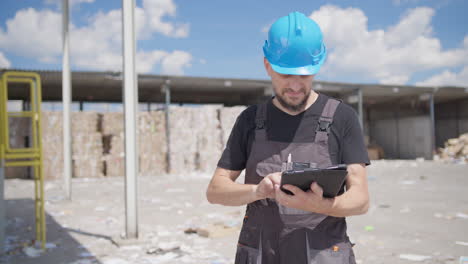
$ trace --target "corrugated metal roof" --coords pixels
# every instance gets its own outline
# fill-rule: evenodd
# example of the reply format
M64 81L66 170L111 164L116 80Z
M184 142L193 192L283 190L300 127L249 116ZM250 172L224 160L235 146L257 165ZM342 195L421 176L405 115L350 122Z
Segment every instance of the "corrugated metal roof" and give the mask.
M227 105L252 104L271 94L271 82L267 80L224 78L214 78L159 75L138 74L139 102L164 102L164 94L161 89L163 84L167 82L171 88L171 101L178 103L222 103ZM355 91L361 87L365 104L385 104L395 102L404 103L413 100L427 100L426 94L435 93L435 102L442 102L468 98L468 89L459 87L421 87L401 85L360 84L314 81L314 89L321 92L347 100L351 96L355 96ZM120 72L92 72L74 71L72 75L72 96L74 101L87 101L122 102L122 76ZM43 101L60 101L62 92L61 86L62 72L57 71L33 70L41 76ZM9 90L9 99L22 100L28 98L27 89L15 89L14 85ZM9 71L27 71L15 69L0 69L0 72Z

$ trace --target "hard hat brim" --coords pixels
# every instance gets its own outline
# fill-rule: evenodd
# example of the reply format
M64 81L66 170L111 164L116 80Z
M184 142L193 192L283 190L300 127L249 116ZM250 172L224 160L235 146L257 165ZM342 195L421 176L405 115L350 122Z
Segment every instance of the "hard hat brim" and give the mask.
M289 67L282 67L274 64L270 62L270 64L273 70L278 73L282 74L295 75L314 75L318 73L321 67L325 60L326 56L323 56L321 60L315 65L308 65L300 67L293 67L295 68Z

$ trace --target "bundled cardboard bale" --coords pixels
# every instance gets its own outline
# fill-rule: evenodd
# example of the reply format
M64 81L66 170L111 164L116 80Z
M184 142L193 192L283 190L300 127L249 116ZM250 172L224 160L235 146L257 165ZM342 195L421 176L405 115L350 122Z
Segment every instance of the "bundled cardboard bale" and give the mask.
M11 149L19 148L23 148L32 147L32 125L31 127L32 122L31 118L27 117L8 117L8 123L9 129L8 127L9 137L9 145Z
M195 171L197 167L195 162L196 158L196 152L197 148L196 141L196 135L193 130L193 108L181 107L175 106L170 108L170 120L169 124L170 130L170 160L169 164L170 168L170 173L177 174L189 174Z
M88 133L82 133L74 134L73 139L72 146L73 172L73 176L81 178L82 177L99 177L103 176L103 161L102 157L103 153L102 137L101 133L95 132L90 132Z
M232 129L238 116L239 116L241 112L245 110L247 108L244 106L237 106L233 107L225 107L220 110L220 122L222 132L222 136L223 148L224 148L229 138Z
M125 176L125 161L124 156L125 158L124 147L124 136L123 132L117 135L111 135L109 142L109 153L104 154L103 158L105 170L105 176L112 176L110 177L119 176Z
M62 112L47 112L42 112L41 119L42 135L41 139L43 148L43 173L45 179L57 179L63 176L63 130L62 126L63 114Z
M102 145L102 137L101 133L97 132L91 132L86 134L82 133L76 134L73 135L72 150L73 156L72 154L73 159L81 159L89 157L101 157L103 152Z
M213 172L220 157L223 146L222 139L222 132L219 118L218 118L220 106L203 106L201 107L192 109L193 112L192 129L196 138L196 147L195 162L197 170L203 172Z
M124 120L123 113L121 112L108 112L103 114L102 115L102 134L105 135L118 135L124 132Z
M244 106L224 108L215 105L195 107L171 107L170 116L170 173L185 174L198 171L210 172L214 169L238 115L244 110ZM124 113L107 113L101 114L94 112L78 112L72 114L72 137L73 169L75 177L118 176L123 176L125 167L124 152ZM140 112L137 125L140 175L157 175L168 171L167 153L168 149L166 136L165 111ZM62 118L63 112L44 112L42 118L42 139L44 158L44 172L46 178L57 178L63 176L63 161Z
M73 177L99 177L103 176L103 162L102 157L103 153L102 134L98 131L100 124L100 115L96 112L74 112L72 115L72 149L73 171Z
M9 134L8 141L10 149L28 148L32 147L32 143L31 118L27 117L8 117L8 130ZM29 167L7 167L5 170L5 178L29 178L33 176L29 171Z
M105 176L110 177L120 177L125 175L125 159L122 155L122 157L113 155L105 155L103 156Z
M83 158L79 156L77 158L76 155L73 159L73 177L82 178L96 177L100 177L104 176L103 171L103 160L101 156L99 159L91 159L87 157L83 157Z
M125 176L124 141L124 114L121 112L108 112L103 114L102 115L102 123L101 123L103 138L103 148L104 154L103 158L105 175L113 177L116 176Z
M139 173L143 175L156 175L166 172L166 148L165 123L164 112L138 112L137 132L139 164ZM102 117L102 130L104 146L104 152L105 172L106 176L122 176L125 174L124 143L124 117L123 113L104 113Z
M6 179L11 179L15 178L26 179L31 178L33 175L32 169L31 172L30 172L28 167L5 167L4 170L5 175L4 173Z
M72 131L73 136L79 134L83 133L98 132L99 130L99 123L100 117L98 113L96 112L73 112L71 117Z
M164 112L158 111L153 112L143 112L139 113L138 124L138 137L139 167L140 175L159 175L167 172L167 163L166 158L167 153L165 123L165 117Z
M460 137L447 140L445 143L445 147L438 150L438 154L433 158L436 160L441 160L447 162L468 163L468 133L464 133Z

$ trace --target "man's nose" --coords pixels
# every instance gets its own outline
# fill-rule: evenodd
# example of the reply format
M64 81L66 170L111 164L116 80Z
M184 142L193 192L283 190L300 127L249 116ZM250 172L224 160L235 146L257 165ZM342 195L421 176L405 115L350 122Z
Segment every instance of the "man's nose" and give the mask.
M297 91L302 88L302 81L300 76L298 75L291 75L289 79L289 87L294 90Z

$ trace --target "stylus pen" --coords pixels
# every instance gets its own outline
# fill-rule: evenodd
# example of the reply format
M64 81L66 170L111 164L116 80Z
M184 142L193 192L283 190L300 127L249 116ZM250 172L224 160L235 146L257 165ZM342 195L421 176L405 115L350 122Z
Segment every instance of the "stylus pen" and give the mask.
M292 162L292 157L290 152L288 156L286 170L288 171L293 169Z

